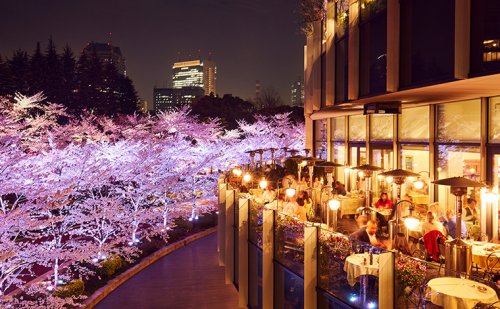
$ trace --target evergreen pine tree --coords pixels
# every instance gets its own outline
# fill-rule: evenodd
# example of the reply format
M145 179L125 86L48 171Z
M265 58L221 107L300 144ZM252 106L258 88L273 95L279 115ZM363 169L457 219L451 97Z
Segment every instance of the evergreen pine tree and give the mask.
M8 70L8 66L7 62L3 60L2 56L0 54L0 96L5 96L9 94L10 82L10 80Z
M126 76L120 75L119 88L118 92L120 93L117 109L116 113L132 114L138 110L138 98L137 93L133 84L132 80Z
M61 65L61 85L62 87L60 93L60 103L66 106L70 111L74 111L78 106L76 99L77 84L76 73L76 64L74 56L72 51L67 44L60 59Z
M36 47L33 54L30 59L29 64L29 95L33 95L41 91L43 91L46 96L47 94L47 90L44 86L44 80L46 75L46 71L45 60L43 55L41 51L40 42L37 42Z
M48 101L57 103L61 103L62 97L62 89L61 66L59 56L57 53L56 47L51 37L49 40L45 55L45 76L43 85L44 91Z
M29 94L29 71L30 67L29 62L28 55L25 51L17 50L12 57L8 62L8 74L10 75L11 79L10 89L8 89L8 93L12 95L16 92L19 92L23 94Z

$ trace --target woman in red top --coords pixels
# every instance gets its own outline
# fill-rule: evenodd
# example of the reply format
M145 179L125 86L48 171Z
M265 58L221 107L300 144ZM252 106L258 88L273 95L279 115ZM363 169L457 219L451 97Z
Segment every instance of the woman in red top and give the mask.
M390 199L388 198L388 194L384 192L383 192L380 197L376 204L376 208L379 208L392 209L392 203Z

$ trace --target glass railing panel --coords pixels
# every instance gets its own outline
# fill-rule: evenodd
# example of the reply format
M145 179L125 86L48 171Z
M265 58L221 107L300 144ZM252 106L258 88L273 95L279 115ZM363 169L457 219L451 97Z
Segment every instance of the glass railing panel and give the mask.
M249 242L262 249L262 243L263 221L263 211L264 207L263 203L260 203L254 199L251 199L249 205Z
M298 220L298 219L282 213L277 212L275 216L275 259L285 267L292 271L303 278L304 272L304 232L305 222Z
M378 275L379 271L378 260L378 254L385 251L365 243L355 241L342 234L321 228L318 237L318 284L319 288L323 290L330 295L344 303L355 308L378 308Z

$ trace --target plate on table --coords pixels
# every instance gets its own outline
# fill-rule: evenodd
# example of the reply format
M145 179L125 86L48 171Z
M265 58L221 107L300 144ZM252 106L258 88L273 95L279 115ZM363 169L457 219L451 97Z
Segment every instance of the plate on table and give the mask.
M485 293L489 290L485 287L481 286L477 286L477 290L480 292Z

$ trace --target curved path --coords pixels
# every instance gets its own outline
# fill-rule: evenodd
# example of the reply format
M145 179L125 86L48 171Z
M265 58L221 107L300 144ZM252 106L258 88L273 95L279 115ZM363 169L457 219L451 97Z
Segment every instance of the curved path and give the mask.
M217 234L214 233L193 242L182 248L177 250L155 262L120 286L94 308L101 309L114 308L125 309L129 308L140 309L145 308L149 309L184 308L204 308L213 309L238 308L238 295L236 289L231 285L225 285L224 268L218 266L217 249Z

